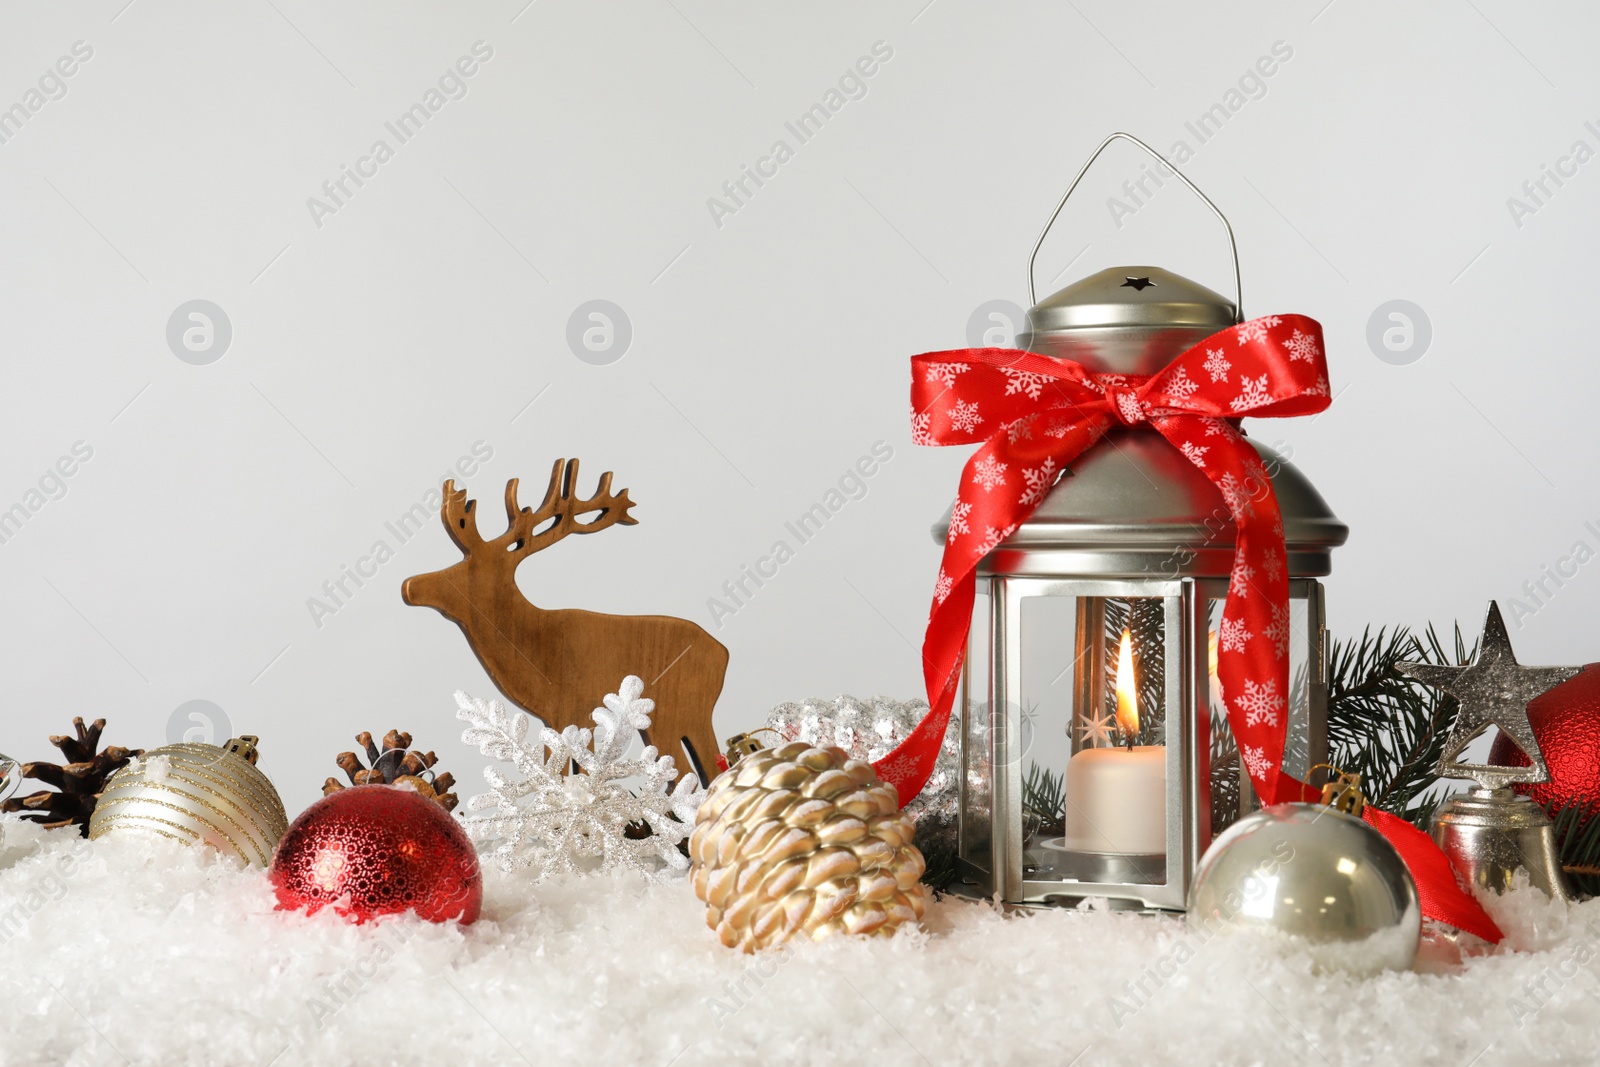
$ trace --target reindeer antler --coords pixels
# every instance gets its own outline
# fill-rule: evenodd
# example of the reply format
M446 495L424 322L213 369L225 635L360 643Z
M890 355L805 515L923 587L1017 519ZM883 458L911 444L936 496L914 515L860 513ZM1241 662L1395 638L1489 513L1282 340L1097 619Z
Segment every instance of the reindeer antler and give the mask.
M475 507L476 501L468 498L465 489L456 490L454 480L447 480L443 487L445 499L441 508L441 518L449 535L464 555L470 555L485 544L476 526Z
M475 512L476 500L468 499L465 490L456 490L453 480L445 482L445 500L440 513L449 534L464 554L498 550L511 560L518 560L543 549L570 534L590 534L617 524L632 525L638 522L628 513L633 504L626 489L614 495L611 491L612 471L601 475L594 495L586 499L573 496L580 461L558 459L553 465L546 495L537 510L518 505L519 478L508 480L505 493L507 531L492 540L485 540L478 531ZM578 516L599 512L588 522L578 522Z
M611 492L612 472L602 473L594 495L586 499L573 496L579 470L579 459L566 460L557 460L552 469L551 478L544 500L536 511L520 510L517 518L528 517L529 523L518 551L522 556L539 551L570 534L588 534L619 524L630 525L638 523L628 512L633 505L625 489L614 496ZM507 506L509 515L515 501L515 480L507 488ZM600 513L588 522L579 522L577 517L592 512ZM547 528L537 530L545 522L552 523Z

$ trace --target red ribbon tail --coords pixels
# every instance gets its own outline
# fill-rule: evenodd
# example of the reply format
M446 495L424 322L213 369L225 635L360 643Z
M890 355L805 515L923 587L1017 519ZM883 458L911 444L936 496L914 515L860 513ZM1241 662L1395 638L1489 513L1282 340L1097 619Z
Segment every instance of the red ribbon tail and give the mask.
M1407 820L1369 805L1364 810L1363 819L1381 834L1399 854L1416 883L1422 912L1426 918L1443 922L1496 944L1502 939L1502 933L1476 899L1464 889L1447 857L1432 838ZM1279 773L1271 803L1297 802L1320 803L1321 791L1289 775Z
M1382 834L1401 856L1417 885L1422 912L1425 917L1445 923L1493 943L1501 942L1503 934L1478 901L1462 887L1449 860L1431 837L1406 820L1368 805L1363 818Z

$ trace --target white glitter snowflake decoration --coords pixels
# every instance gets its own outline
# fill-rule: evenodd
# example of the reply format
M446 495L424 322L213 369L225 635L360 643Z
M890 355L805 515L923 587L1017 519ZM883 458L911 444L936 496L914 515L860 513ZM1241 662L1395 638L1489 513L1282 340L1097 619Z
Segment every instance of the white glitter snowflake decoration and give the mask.
M594 730L569 726L562 733L540 725L533 741L527 737L534 720L523 712L456 692L457 718L469 724L462 739L494 759L514 764L520 778L512 781L492 766L483 771L492 792L468 799L468 810L493 812L463 819L463 826L477 845L493 847L485 856L507 871L533 867L539 875L575 871L639 870L651 876L686 870L689 864L677 847L692 831L695 813L705 795L693 773L678 780L674 759L647 745L637 757L627 758L628 749L641 730L648 727L655 702L642 696L643 682L629 675L593 714ZM648 836L628 836L645 825L650 829ZM562 773L575 763L577 771Z

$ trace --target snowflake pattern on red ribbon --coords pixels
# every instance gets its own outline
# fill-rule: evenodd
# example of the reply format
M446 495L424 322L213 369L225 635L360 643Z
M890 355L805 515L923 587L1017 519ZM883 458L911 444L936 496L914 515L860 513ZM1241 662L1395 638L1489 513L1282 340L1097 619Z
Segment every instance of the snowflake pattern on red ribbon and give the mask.
M977 563L1030 516L1068 465L1113 427L1147 425L1168 440L1218 488L1237 526L1236 557L1219 637L1217 672L1233 729L1259 795L1275 798L1286 731L1288 581L1281 519L1269 475L1256 452L1227 421L1247 412L1253 417L1283 417L1321 412L1328 405L1321 327L1308 317L1289 315L1253 319L1209 337L1153 376L1092 373L1077 363L1010 349L980 349L933 353L913 357L913 434L919 442L942 445L980 444L964 469L924 642L924 672L932 712L904 742L876 765L881 778L897 786L903 804L918 794L930 773L952 709L970 625Z

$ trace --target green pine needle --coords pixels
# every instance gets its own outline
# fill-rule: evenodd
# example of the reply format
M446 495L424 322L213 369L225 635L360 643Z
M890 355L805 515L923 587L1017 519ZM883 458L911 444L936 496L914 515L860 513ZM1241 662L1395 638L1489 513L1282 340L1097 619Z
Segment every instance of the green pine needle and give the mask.
M957 852L953 849L944 849L924 852L925 871L920 881L934 890L936 898L956 880L958 873Z
M1343 771L1360 774L1362 791L1372 805L1426 828L1442 797L1436 767L1460 706L1455 698L1402 675L1396 665L1406 660L1453 665L1468 662L1477 648L1468 649L1457 625L1452 656L1447 653L1431 625L1422 640L1405 628L1364 630L1359 639L1334 642L1330 659L1328 698L1329 762Z
M1593 806L1580 802L1563 805L1558 802L1546 809L1554 824L1554 833L1563 868L1574 889L1586 897L1600 894L1600 818L1592 818L1597 809Z
M1025 813L1035 816L1040 820L1040 829L1058 834L1064 833L1064 774L1054 774L1049 768L1034 762L1025 775L1023 786L1023 805Z

